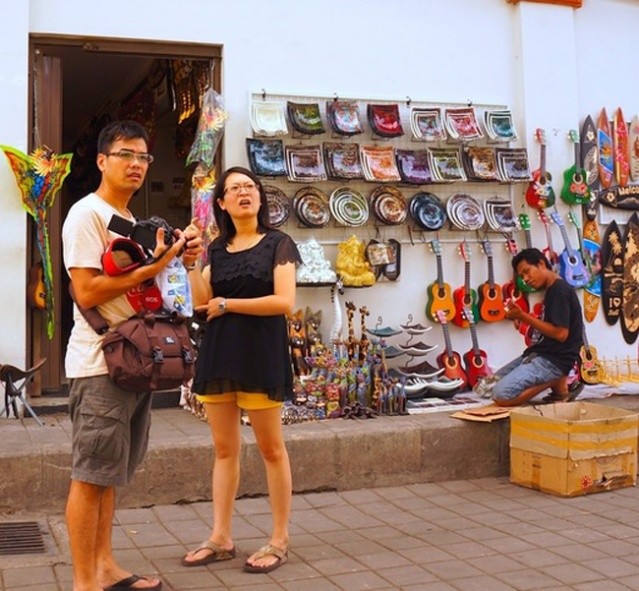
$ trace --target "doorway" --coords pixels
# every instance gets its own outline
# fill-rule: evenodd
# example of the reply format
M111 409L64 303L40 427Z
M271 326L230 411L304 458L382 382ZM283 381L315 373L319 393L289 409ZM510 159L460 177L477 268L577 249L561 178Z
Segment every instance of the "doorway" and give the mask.
M143 124L150 135L150 150L155 158L142 188L131 202L131 211L140 219L153 215L160 215L173 227L184 227L190 221L190 171L184 163L194 137L199 113L199 98L208 86L221 93L222 46L154 41L134 41L121 39L32 35L30 39L30 75L31 127L30 150L45 144L56 153L73 153L71 170L49 213L49 230L53 275L55 330L52 339L47 338L43 311L33 307L27 320L29 356L32 362L45 356L47 360L36 388L40 393L59 395L68 392L68 383L64 371L66 345L72 325L72 302L68 292L68 279L62 263L61 232L62 224L71 205L99 185L99 172L95 164L97 135L105 124L114 119L133 119ZM30 251L28 260L36 266L35 230L30 223ZM221 159L220 149L217 155L218 166Z

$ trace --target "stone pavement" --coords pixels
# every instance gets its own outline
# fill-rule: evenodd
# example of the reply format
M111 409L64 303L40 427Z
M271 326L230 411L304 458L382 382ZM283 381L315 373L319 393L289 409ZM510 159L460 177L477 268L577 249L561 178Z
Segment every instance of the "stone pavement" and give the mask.
M208 591L218 589L237 591L353 591L364 590L449 591L596 591L639 590L639 490L635 487L570 499L551 496L510 484L505 476L446 482L295 495L292 516L290 561L270 574L245 574L240 567L246 556L266 540L270 522L266 498L241 498L236 504L235 535L238 557L231 561L203 567L181 568L179 558L208 535L210 504L202 502L117 510L114 534L116 554L121 563L138 573L161 575L166 589L178 591ZM61 515L13 514L10 519L37 519L46 532L47 554L0 557L0 591L70 591L71 572L65 532Z

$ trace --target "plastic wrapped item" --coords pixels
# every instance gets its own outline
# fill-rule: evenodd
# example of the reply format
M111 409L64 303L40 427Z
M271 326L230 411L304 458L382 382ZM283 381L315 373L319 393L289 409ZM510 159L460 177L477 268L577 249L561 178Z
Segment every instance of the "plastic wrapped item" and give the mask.
M229 114L224 108L222 96L218 94L214 89L210 88L203 94L199 120L196 135L186 160L187 166L193 163L198 162L205 165L208 170L212 167L215 154L220 142L224 129L225 123L228 118Z
M190 285L188 278L188 274L180 259L174 258L156 277L156 283L162 295L163 309L172 314L174 313L184 317L191 317L193 314L193 306Z
M203 231L202 235L204 250L202 256L202 260L203 264L207 264L208 246L213 239L218 235L219 231L214 219L212 197L216 179L214 169L206 170L202 165L198 165L195 170L191 182L191 190L192 216L198 219L202 225Z

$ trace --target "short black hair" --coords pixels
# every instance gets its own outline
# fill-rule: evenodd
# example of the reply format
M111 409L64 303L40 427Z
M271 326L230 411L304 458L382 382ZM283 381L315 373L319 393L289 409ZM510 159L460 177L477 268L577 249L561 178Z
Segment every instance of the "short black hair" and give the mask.
M542 261L543 261L547 269L551 270L552 267L547 259L539 249L535 248L528 248L519 252L513 257L511 262L513 270L517 271L517 268L520 262L524 260L531 265L536 266Z
M260 196L260 208L257 216L258 220L258 232L262 234L273 227L271 226L267 198L263 185L259 177L250 170L239 166L235 166L224 171L216 182L213 193L213 212L216 224L220 232L220 238L224 244L228 244L236 233L236 228L229 214L219 206L218 200L224 200L225 183L228 176L234 173L242 174L248 177L254 182L258 189Z
M98 154L107 154L113 143L119 140L143 139L148 147L149 141L149 137L147 132L143 126L136 121L126 120L117 120L106 125L101 131L98 138L97 147Z

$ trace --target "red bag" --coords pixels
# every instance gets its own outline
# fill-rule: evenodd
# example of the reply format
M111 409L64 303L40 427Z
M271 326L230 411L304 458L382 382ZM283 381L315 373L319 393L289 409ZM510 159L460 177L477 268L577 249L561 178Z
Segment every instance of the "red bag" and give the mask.
M110 377L120 388L130 391L139 392L174 389L187 382L194 376L195 350L191 341L186 320L178 318L148 314L133 317L120 324L116 329L106 334L102 346Z

